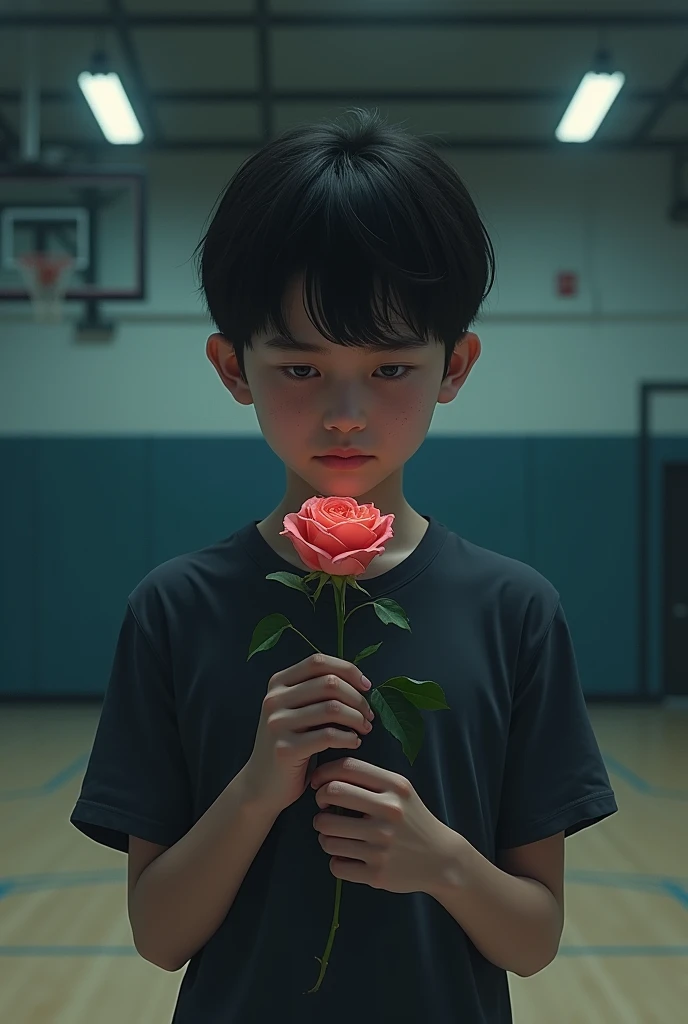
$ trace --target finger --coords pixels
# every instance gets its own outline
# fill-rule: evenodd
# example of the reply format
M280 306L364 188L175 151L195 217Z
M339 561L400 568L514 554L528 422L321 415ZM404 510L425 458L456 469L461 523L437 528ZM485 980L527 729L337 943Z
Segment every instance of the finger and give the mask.
M372 819L368 816L361 818L353 818L345 816L320 812L313 820L314 829L324 835L372 843L374 838L374 827L371 823Z
M327 836L320 836L320 844L325 851L332 856L354 859L360 862L367 863L371 860L374 853L373 848L367 843L353 840Z
M344 728L356 730L363 735L368 735L372 729L372 725L359 712L340 702L334 701L310 705L297 709L284 709L275 716L288 730L296 733L303 732L324 726L337 724Z
M348 782L358 787L377 793L382 793L397 790L396 778L391 772L371 763L351 757L344 758L318 765L311 779L311 785L314 789L318 789L332 781Z
M334 674L362 691L366 690L361 670L350 662L328 655L316 653L296 664L278 672L270 678L269 689L279 685L292 686L312 678L329 674Z
M301 757L312 756L332 748L358 748L361 743L361 737L353 732L332 726L329 726L323 729L301 733L294 733L294 747Z
M375 716L365 696L340 677L330 674L303 683L282 691L284 696L280 703L284 706L292 709L304 707L328 700L332 702L338 702L354 709L371 721Z
M363 789L339 780L320 787L316 794L316 801L320 807L337 806L352 810L358 811L371 816L386 817L386 804L382 794Z
M342 858L332 856L330 863L330 871L334 877L340 879L354 883L367 884L374 888L378 887L371 884L371 866L360 861Z

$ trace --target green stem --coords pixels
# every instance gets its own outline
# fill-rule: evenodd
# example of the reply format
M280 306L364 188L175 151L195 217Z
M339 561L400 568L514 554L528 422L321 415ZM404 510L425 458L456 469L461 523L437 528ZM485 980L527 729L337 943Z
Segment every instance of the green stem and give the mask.
M325 973L327 969L330 954L333 944L336 931L339 927L339 912L341 900L342 884L342 879L337 879L334 911L332 923L326 947L322 959L315 957L321 964L319 975L315 986L305 994L311 994L318 991L324 978Z
M308 638L292 625L291 628L300 636L318 653L323 653L308 640Z
M344 621L344 625L349 617L362 608L372 605L376 602L372 601L369 601L354 608L349 612Z
M339 916L342 888L342 879L337 879L336 883L334 912L330 931L322 959L316 957L320 963L320 971L315 986L305 994L311 994L318 991L325 976L336 931L339 927ZM344 640L345 610L347 579L343 578L332 577L334 593L338 632L337 641L337 656L343 660L344 648ZM336 807L332 809L335 813L339 812L340 808Z
M338 625L338 632L337 655L342 660L344 656L344 632L345 620L346 580L335 589L335 597ZM337 601L337 594L340 599Z

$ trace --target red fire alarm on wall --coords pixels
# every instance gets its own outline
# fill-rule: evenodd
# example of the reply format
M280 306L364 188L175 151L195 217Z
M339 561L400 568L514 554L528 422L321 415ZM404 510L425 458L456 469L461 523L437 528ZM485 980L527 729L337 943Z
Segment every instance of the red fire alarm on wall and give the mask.
M570 271L558 272L556 279L557 295L561 297L573 297L578 295L579 281L578 274Z

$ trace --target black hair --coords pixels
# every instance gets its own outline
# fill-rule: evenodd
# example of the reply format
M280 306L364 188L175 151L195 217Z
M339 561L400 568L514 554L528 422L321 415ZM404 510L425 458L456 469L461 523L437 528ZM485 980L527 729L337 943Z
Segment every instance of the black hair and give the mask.
M297 275L304 274L304 304L310 319L324 338L341 345L390 349L399 326L390 322L390 313L408 326L414 335L445 343L445 375L456 343L464 336L494 284L495 258L492 244L471 197L456 171L426 141L387 121L378 112L356 108L350 123L320 122L292 128L245 160L223 191L210 226L195 253L207 308L220 333L234 344L241 372L245 379L244 349L251 346L252 335L268 330L294 341L283 313L284 290Z

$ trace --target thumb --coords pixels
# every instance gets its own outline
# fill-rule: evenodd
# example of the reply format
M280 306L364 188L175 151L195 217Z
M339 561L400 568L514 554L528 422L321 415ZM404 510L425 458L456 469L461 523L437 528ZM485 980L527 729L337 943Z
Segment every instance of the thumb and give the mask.
M308 786L314 773L317 766L317 760L318 756L317 753L310 758L305 780L306 786Z

